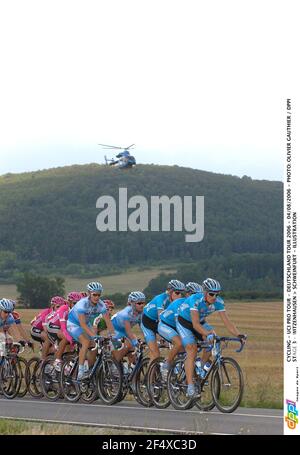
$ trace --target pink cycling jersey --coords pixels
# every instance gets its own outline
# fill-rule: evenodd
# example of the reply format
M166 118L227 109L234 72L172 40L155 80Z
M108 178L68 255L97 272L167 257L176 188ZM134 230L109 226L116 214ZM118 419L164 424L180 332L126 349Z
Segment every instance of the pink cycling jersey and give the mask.
M43 330L43 324L45 323L47 316L51 314L53 312L52 308L47 308L38 314L31 322L32 327L34 327L40 330Z
M68 315L70 309L68 305L67 304L62 306L53 314L51 318L48 318L47 322L55 325L60 327L63 333L65 338L71 343L72 342L72 338L68 332L67 331L67 326L66 328Z

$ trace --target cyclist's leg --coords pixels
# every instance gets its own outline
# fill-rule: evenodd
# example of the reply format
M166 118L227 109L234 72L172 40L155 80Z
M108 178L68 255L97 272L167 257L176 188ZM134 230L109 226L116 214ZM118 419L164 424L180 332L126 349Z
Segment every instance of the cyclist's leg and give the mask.
M211 356L212 346L204 349L203 350L201 359L202 361L202 365L205 365L206 362L210 360ZM208 331L212 331L213 329L213 327L207 323L205 323L204 325L203 323L203 328Z
M168 342L172 343L172 347L168 352L166 359L166 363L169 367L173 361L179 351L183 349L181 339L175 328L168 326L162 322L161 321L158 325L158 331L159 335L163 337Z
M86 359L87 353L91 343L91 337L84 333L84 331L80 325L75 324L71 323L68 320L67 326L67 330L71 337L82 345L81 346L79 353L79 361L78 374L77 379L81 379L84 374L84 363Z
M144 336L145 340L149 348L150 352L149 354L150 358L150 362L151 362L160 356L159 348L156 339L156 333L152 330L148 328L145 327L143 323L142 322L140 326Z
M64 353L69 343L67 339L65 338L63 332L58 330L57 335L60 341L59 342L58 349L55 356L56 359L62 360L62 356Z
M197 346L196 339L192 331L184 327L177 321L176 324L177 331L182 341L182 344L186 351L187 355L185 362L185 366L186 378L189 389L192 387L193 383L194 366L197 353Z
M43 341L41 354L41 358L44 360L45 360L48 354L52 344L48 337L46 330L45 330L41 333L41 337Z

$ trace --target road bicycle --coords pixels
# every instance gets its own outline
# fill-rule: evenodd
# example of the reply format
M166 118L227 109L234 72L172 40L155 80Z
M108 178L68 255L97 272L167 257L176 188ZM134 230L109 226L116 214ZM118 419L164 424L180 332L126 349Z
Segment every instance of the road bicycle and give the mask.
M191 398L187 396L187 385L184 364L185 356L178 358L172 365L169 372L167 381L170 400L175 409L179 409L183 410L191 408L195 405L200 409L204 411L209 411L215 406L223 413L233 413L239 405L242 399L244 388L244 380L242 371L237 361L231 357L224 357L222 351L232 342L238 342L241 347L235 351L240 352L244 349L245 339L228 337L215 337L212 349L212 361L210 369L205 374L196 366L201 361L199 357L195 360L194 382L197 393L196 398ZM206 342L198 342L198 347L201 349L211 346Z

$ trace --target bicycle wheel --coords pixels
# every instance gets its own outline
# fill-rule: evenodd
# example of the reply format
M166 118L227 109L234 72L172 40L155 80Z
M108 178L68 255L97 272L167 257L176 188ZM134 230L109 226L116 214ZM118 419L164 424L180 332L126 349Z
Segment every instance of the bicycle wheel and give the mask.
M244 387L244 381L242 371L237 362L233 358L225 357L220 360L220 365L215 368L212 373L211 384L211 391L216 406L222 413L232 413L239 405L242 398ZM219 389L215 382L219 381Z
M99 398L98 393L95 374L88 382L87 382L80 385L81 395L81 400L86 403L91 403L95 401L95 400Z
M60 385L62 393L65 399L70 402L77 402L81 396L81 392L80 388L79 381L77 381L78 367L78 357L74 359L69 358L63 362L61 374L60 379Z
M122 383L121 392L118 399L118 402L122 402L126 397L129 391L128 380L129 379L125 377L124 374L122 366L121 365L122 375Z
M19 374L17 366L15 359L9 358L4 357L2 363L0 367L0 388L4 396L9 399L12 399L16 397L18 393L19 381Z
M26 376L27 366L27 362L24 358L20 357L19 356L17 365L19 372L18 371L19 377L18 396L19 397L24 397L27 393L28 388L27 385Z
M197 383L198 381L198 388L200 392L200 396L194 403L197 408L203 411L208 411L212 410L215 406L215 402L212 394L211 387L212 375L213 369L205 380L201 380L198 376ZM215 396L219 397L220 393L220 384L219 373L217 372L215 376L213 385L215 389Z
M187 386L185 370L184 363L184 359L177 359L172 365L168 376L167 383L170 400L174 408L178 410L185 410L189 409L193 406L194 400L193 398L187 396Z
M167 386L167 381L163 380L161 370L161 365L164 359L160 357L151 362L148 372L147 377L147 387L148 393L155 407L159 409L164 409L166 408L171 404Z
M133 386L135 393L135 399L142 405L146 407L150 407L154 405L149 395L147 387L147 376L148 368L150 360L149 358L144 358L141 363L134 377L134 382Z
M43 395L43 393L40 386L40 371L42 363L41 359L37 357L32 357L27 363L26 374L26 378L27 388L30 395L35 398L41 398Z
M48 360L48 359L43 362L40 375L41 387L43 393L46 398L51 401L57 401L60 396L61 392L60 387L60 378L61 372L59 372L55 369L54 364L53 358Z
M112 405L119 401L123 391L122 384L122 370L120 364L112 358L104 359L98 371L96 378L98 393L100 398L105 404Z

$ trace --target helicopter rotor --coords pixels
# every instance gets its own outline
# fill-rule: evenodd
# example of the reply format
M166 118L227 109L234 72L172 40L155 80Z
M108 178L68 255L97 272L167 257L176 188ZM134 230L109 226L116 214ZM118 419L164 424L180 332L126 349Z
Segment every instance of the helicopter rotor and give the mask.
M97 144L100 145L104 148L107 149L118 149L122 150L126 151L124 150L129 150L131 148L135 146L135 144L131 144L130 146L126 147L121 147L112 145L102 144Z

